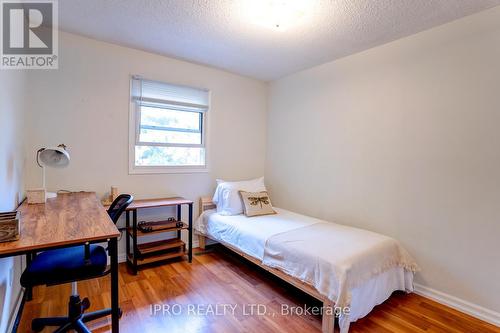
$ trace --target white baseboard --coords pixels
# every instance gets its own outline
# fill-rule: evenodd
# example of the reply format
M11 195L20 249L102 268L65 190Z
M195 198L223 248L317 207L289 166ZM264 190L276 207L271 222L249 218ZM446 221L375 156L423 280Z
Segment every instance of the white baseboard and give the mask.
M119 263L123 263L126 262L126 254L124 253L119 253L118 256L118 261Z
M433 300L440 303L448 306L455 309L492 324L500 327L500 313L491 310L450 295L425 286L414 283L415 293Z
M12 332L15 321L16 321L17 315L20 309L20 307L22 303L24 292L24 290L25 289L21 288L17 296L15 307L14 307L10 316L10 320L8 326L8 328L6 332Z

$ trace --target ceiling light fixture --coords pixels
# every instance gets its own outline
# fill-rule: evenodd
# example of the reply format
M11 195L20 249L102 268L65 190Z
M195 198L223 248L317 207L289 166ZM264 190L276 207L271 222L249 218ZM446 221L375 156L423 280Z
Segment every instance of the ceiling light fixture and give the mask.
M297 24L305 18L308 6L313 0L249 0L246 5L245 12L254 24L278 30L285 30L290 27Z

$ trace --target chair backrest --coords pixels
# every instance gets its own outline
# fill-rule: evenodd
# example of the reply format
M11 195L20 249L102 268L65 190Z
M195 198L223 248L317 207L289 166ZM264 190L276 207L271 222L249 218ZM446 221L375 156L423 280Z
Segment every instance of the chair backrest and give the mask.
M115 199L107 211L109 215L115 224L116 224L121 215L125 210L132 202L133 200L133 196L129 194L121 194Z

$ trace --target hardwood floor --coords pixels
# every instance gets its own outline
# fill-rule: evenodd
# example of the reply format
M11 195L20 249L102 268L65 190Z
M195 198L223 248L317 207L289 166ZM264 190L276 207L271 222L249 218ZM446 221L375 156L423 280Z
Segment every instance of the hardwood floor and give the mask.
M321 317L312 315L281 315L282 304L290 306L322 306L319 302L254 265L220 247L216 247L204 252L195 252L192 264L180 260L165 265L144 269L136 276L129 274L125 265L120 265L120 303L124 313L120 323L120 332L167 332L171 333L218 332L321 332ZM351 332L455 332L500 333L500 328L491 325L415 294L395 293L388 301L378 306L366 317L351 325ZM36 287L33 301L26 303L18 332L30 332L30 319L35 317L65 315L71 285L48 287ZM110 306L109 277L79 283L79 291L82 296L89 297L92 304L90 311ZM93 332L110 332L110 319L102 319L88 325ZM251 304L262 304L260 310L266 314L257 314L257 305L251 315ZM157 304L162 309L155 314L151 304ZM225 303L226 315L222 314ZM234 315L230 310L235 306ZM51 332L55 328L43 330Z

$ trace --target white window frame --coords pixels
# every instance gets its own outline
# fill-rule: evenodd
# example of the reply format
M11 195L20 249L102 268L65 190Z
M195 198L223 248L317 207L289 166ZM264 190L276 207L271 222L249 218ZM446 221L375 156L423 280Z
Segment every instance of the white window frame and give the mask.
M195 173L209 173L208 160L208 137L207 133L209 130L208 111L210 107L211 94L208 90L208 110L202 113L201 132L202 130L201 144L171 144L147 142L140 142L140 110L141 102L132 100L132 80L137 78L131 75L130 82L130 95L129 118L129 174L159 174L182 173L186 174ZM135 149L137 145L169 147L199 147L205 149L205 165L161 166L137 166L135 163Z

